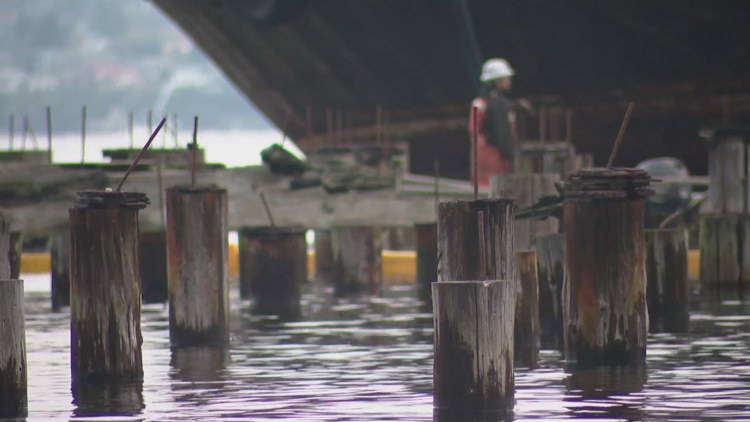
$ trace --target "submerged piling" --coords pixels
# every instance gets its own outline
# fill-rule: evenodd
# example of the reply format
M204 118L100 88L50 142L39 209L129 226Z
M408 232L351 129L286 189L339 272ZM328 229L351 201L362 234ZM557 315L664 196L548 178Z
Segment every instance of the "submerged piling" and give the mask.
M583 365L637 363L645 361L648 318L646 307L645 237L644 233L645 199L652 191L644 188L651 182L646 171L623 168L591 168L573 174L566 180L564 211L564 230L566 238L565 278L563 292L563 306L565 358Z
M78 192L74 208L69 210L71 248L70 252L71 312L71 361L73 385L85 382L125 382L141 380L143 376L141 347L142 341L140 320L141 304L138 241L138 210L149 204L145 194L96 191Z
M0 418L24 418L28 416L27 393L27 370L24 315L24 289L22 280L0 277L0 414Z
M253 300L253 311L262 314L276 314L288 318L297 318L300 313L301 288L307 279L307 260L306 229L302 227L243 227L239 231L240 298Z
M70 305L70 230L62 232L59 232L52 235L50 255L51 261L51 301L52 309L56 311L62 307Z
M689 319L688 255L688 235L687 230L672 229L661 229L657 230L646 230L647 298L650 332L687 332Z
M163 303L167 301L168 297L167 266L167 250L166 231L159 231L140 232L140 258L141 290L143 302L148 303Z
M331 245L333 257L333 270L332 275L334 283L334 288L337 295L345 295L351 293L368 293L372 294L378 292L382 283L382 237L380 229L374 226L337 226L331 228Z
M228 211L227 190L214 187L188 187L167 188L167 233L170 339L173 346L208 345L225 345L229 339L228 256Z

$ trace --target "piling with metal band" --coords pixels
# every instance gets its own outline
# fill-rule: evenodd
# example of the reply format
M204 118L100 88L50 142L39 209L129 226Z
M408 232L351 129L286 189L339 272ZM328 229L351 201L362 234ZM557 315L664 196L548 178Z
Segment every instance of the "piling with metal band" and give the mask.
M660 229L656 230L646 230L646 240L647 298L650 332L686 332L688 328L689 316L688 257L688 231L683 229Z
M170 338L172 346L209 345L225 345L229 339L228 256L228 213L227 190L209 186L205 187L175 187L167 189L167 238Z
M555 185L560 178L559 174L513 174L509 175L495 175L490 178L491 196L495 198L513 199L516 206L523 208L533 205L544 196L559 195ZM543 219L516 219L514 223L515 249L520 250L527 250L532 249L536 235L558 232L559 222L557 218L550 217Z
M23 280L0 278L0 418L24 418L28 416L27 397L27 369L25 338Z
M514 369L513 324L515 308L515 294L516 282L511 280L496 281L464 281L436 282L432 284L434 331L434 405L436 412L464 416L476 413L507 413L512 411L514 400Z
M514 250L514 220L513 199L480 199L472 201L450 201L440 203L438 209L438 238L437 242L438 258L438 281L473 280L517 280L516 260ZM480 242L479 220L478 215L482 212L484 224L483 226L484 242ZM485 263L483 269L481 263ZM483 257L480 252L484 251Z
M149 204L145 194L95 191L78 192L74 208L69 210L70 237L71 241L70 257L71 356L73 386L80 382L116 380L122 382L142 380L143 374L141 349L142 339L140 322L141 304L138 241L138 210Z
M517 292L515 322L515 355L518 362L531 366L536 364L540 347L539 300L539 293L536 251L520 251L516 253L520 287Z
M167 266L167 256L166 231L159 231L140 232L140 259L141 289L143 302L148 303L163 303L167 301L168 297Z
M23 240L22 232L18 231L11 231L9 239L9 257L10 279L18 279L20 274Z
M562 300L562 291L564 276L565 248L565 235L561 233L556 233L538 236L535 241L535 248L537 256L539 291L540 342L543 346L547 346L562 350L563 344Z
M10 221L7 220L1 212L0 214L0 279L9 279L11 270L10 269Z
M59 310L62 306L70 306L70 231L56 233L51 236L51 248L50 252L51 268L51 302L53 310Z
M563 304L565 358L583 365L635 363L645 361L648 318L646 303L645 236L644 231L645 199L652 191L646 188L652 179L644 170L621 168L592 168L582 170L569 176L565 185L564 223L566 259Z
M431 283L437 281L437 223L421 223L415 225L416 245L416 279L421 297L430 297L431 291Z
M374 226L336 226L331 228L331 247L333 255L333 267L332 276L336 295L343 295L351 293L376 293L382 285L382 237L380 229Z
M699 239L700 249L700 280L706 287L728 289L742 290L750 280L750 214L728 213L726 214L705 214L700 217Z
M244 299L253 298L253 311L262 314L275 314L293 318L300 315L301 288L307 279L307 260L306 229L300 226L294 227L244 227L239 230L240 295Z
M325 278L330 277L333 267L333 254L331 244L330 230L326 229L316 229L314 232L314 275L316 279Z

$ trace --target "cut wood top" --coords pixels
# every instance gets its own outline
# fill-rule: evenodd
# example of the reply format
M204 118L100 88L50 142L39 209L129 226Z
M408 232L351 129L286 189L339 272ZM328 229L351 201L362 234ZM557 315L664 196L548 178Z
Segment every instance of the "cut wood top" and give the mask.
M566 199L580 198L585 199L632 199L645 198L654 194L654 191L645 187L658 180L652 178L645 170L634 168L613 167L613 168L596 167L583 169L568 176L564 183Z

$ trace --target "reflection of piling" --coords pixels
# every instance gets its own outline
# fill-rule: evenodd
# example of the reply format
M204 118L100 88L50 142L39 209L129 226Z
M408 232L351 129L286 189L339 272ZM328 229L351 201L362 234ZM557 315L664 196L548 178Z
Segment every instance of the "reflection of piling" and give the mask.
M141 289L143 302L148 303L163 303L167 301L168 295L167 268L167 256L166 231L140 232L140 259Z
M437 282L432 285L434 326L434 405L438 414L452 414L463 417L473 413L512 412L514 399L514 377L513 320L515 297L515 281L488 281L465 281Z
M416 241L416 275L418 288L421 295L429 297L431 293L431 283L437 281L437 223L423 223L415 225Z
M239 230L240 295L244 299L253 298L253 311L263 314L275 314L287 317L297 317L300 313L301 287L307 279L307 264L306 229L299 227L265 227L244 227Z
M22 232L16 231L11 231L9 239L9 252L8 254L9 258L10 279L18 279L20 274L21 258L22 254L23 240Z
M515 323L515 356L518 361L533 367L537 361L540 345L539 299L537 260L536 251L516 251L520 289L517 290Z
M595 168L582 170L568 177L566 185L564 216L566 243L565 281L563 291L563 304L565 357L584 365L641 362L645 360L648 319L646 308L646 295L644 239L645 197L651 192L644 188L651 180L644 170Z
M333 254L331 244L331 234L329 229L315 229L314 236L315 278L318 279L330 277L333 267Z
M70 231L56 233L52 236L50 253L51 261L51 302L53 310L59 310L61 307L70 305Z
M565 235L561 233L555 233L536 237L535 248L537 255L539 290L540 340L542 345L549 346L562 350L563 338L562 305L561 299L564 276L565 249Z
M27 370L25 338L23 280L9 279L0 276L0 340L0 391L0 418L24 418L28 416L27 403Z
M212 344L222 345L228 342L229 314L228 283L228 225L227 190L212 187L175 187L167 189L167 233L170 339L173 346Z
M73 386L72 391L74 408L73 415L77 418L83 418L90 417L99 418L103 415L136 415L141 414L145 406L143 394L143 381L121 382L117 380L109 380L104 383L80 383Z
M686 332L688 327L689 313L688 261L687 257L688 235L686 230L667 229L646 230L646 239L647 297L650 331L655 332L663 331L670 332Z
M69 212L71 243L71 299L71 353L73 385L89 381L110 381L114 379L123 382L140 380L143 376L141 346L142 340L140 322L141 305L138 242L138 210L145 207L149 201L144 194L112 192L87 191L78 193L74 207Z
M352 293L375 293L379 290L382 283L382 236L379 228L372 226L339 226L331 228L331 245L333 257L333 270L332 274L335 290L337 295Z

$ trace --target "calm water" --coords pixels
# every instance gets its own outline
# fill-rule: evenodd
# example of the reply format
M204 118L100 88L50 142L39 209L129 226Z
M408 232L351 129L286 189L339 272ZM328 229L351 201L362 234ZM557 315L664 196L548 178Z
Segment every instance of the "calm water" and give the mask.
M419 300L413 286L390 286L381 296L335 301L328 287L310 284L304 298L304 318L297 322L285 322L249 315L247 303L240 303L234 291L232 318L232 341L229 350L193 349L170 352L167 308L162 305L145 305L142 314L144 377L143 389L99 390L80 395L75 404L70 389L68 311L50 313L48 276L26 275L26 323L29 395L29 420L223 420L372 421L377 420L432 421L432 319ZM574 372L566 370L557 351L542 351L538 369L516 368L515 420L548 420L582 418L604 420L750 420L750 303L733 299L700 301L694 308L688 335L654 334L649 338L647 365L640 367L601 368Z

